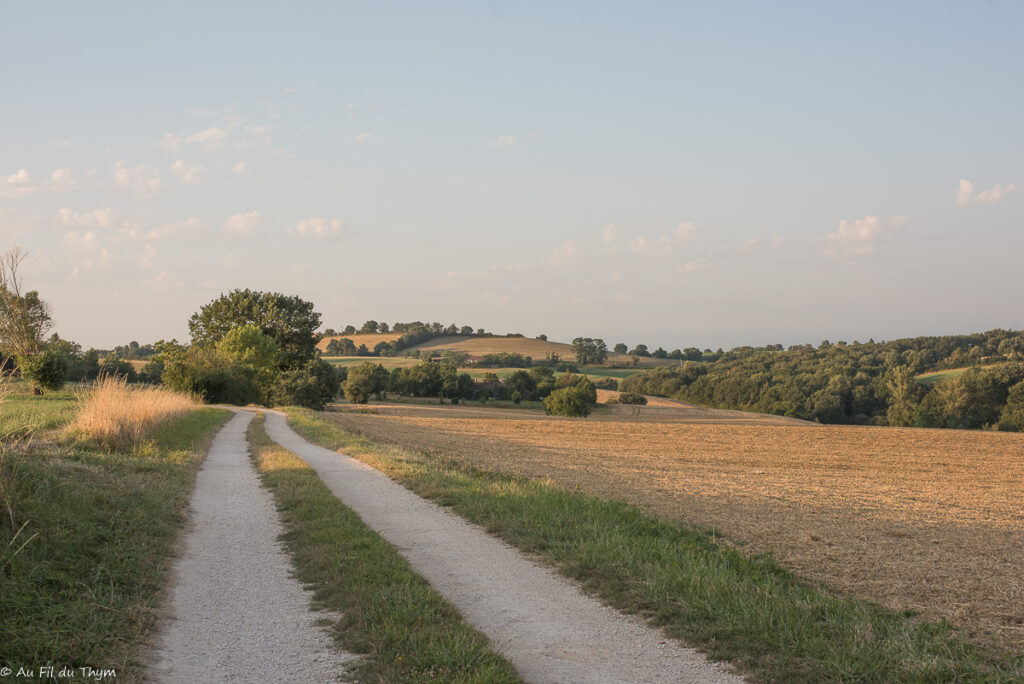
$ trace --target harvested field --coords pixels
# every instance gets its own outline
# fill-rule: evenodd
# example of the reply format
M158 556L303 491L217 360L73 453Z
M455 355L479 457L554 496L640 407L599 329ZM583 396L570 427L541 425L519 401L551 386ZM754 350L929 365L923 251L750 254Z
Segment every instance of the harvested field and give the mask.
M665 406L615 406L584 420L561 419L530 412L456 406L373 405L374 415L336 411L326 414L340 424L378 439L438 453L486 469L551 479L568 486L632 502L649 511L710 529L751 552L771 550L784 565L807 578L899 610L913 611L931 619L946 618L974 640L1024 653L1024 504L1024 435L983 432L838 426L825 427L777 417L707 409L667 401Z
M575 361L575 352L571 344L527 338L488 336L480 337L447 336L434 338L410 348L417 351L426 350L440 352L446 350L468 353L473 356L480 356L491 353L518 353L536 360L544 359L550 353L557 354L562 361ZM643 368L667 365L677 365L678 361L646 357L639 359L639 365ZM616 364L631 365L632 358L624 354L609 353L607 363ZM635 371L624 369L623 374L628 375Z

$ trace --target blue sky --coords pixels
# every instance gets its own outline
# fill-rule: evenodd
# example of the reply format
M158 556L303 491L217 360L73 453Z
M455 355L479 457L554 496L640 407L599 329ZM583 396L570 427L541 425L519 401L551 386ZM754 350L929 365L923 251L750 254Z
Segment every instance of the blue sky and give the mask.
M0 3L0 245L29 251L23 275L53 306L58 332L89 347L187 336L187 316L221 292L240 287L277 290L311 299L330 328L367 320L435 320L562 339L583 335L670 348L875 339L1024 327L1019 294L1024 284L1024 131L1024 6L1019 3L647 3L507 3L493 2L266 4Z

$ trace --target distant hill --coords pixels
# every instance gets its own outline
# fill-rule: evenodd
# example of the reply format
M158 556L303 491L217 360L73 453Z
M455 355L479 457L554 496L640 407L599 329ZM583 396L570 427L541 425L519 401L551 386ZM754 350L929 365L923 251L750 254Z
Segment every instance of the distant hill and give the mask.
M382 342L392 342L401 337L402 333L376 333L374 334L365 334L337 335L323 338L317 343L317 347L321 352L325 351L331 340L345 338L350 339L357 348L361 345L365 345L367 349L372 351L376 345Z

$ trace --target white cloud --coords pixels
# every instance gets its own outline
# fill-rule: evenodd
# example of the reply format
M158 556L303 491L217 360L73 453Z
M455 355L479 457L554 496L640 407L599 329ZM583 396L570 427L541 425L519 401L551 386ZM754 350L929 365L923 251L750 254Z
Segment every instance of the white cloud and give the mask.
M357 143L368 142L374 138L374 133L367 131L366 132L362 132L350 138L350 141Z
M688 241L692 236L696 229L695 223L689 222L684 222L677 225L675 232L675 238L680 241Z
M58 140L51 143L52 146L60 148L65 148L69 147L73 144L71 139L64 139L62 140Z
M506 134L500 134L487 145L491 147L507 149L517 146L517 140L514 135Z
M60 168L55 170L51 173L50 178L46 185L50 189L58 191L69 191L79 189L81 186L74 178L70 168Z
M183 136L168 132L162 139L158 145L164 149L171 151L179 149L178 148L184 140Z
M190 184L200 182L203 171L203 166L190 166L183 160L179 159L172 164L170 168L171 175L177 178L186 184Z
M179 221L174 221L152 227L148 227L135 223L126 225L120 232L121 238L128 241L136 241L140 240L155 241L169 239L183 235L193 235L204 231L207 227L206 221L194 217Z
M980 203L995 203L1010 195L1024 191L1024 187L1011 184L1004 186L997 184L988 190L976 190L973 183L965 179L960 179L957 192L957 204L961 206Z
M578 244L574 241L567 241L552 251L549 261L552 265L565 265L570 263L575 260L578 252Z
M6 177L6 178L0 185L0 196L10 198L19 198L36 192L39 188L31 183L31 177L29 173L26 169L20 169L19 171Z
M117 223L118 213L114 208L109 207L104 209L99 209L89 212L80 213L67 208L63 208L59 209L59 213L62 224L67 227L78 227L99 228L104 229L113 227Z
M144 268L151 269L153 266L154 260L157 254L156 250L151 245L146 244L142 252L137 255L137 262Z
M618 235L622 230L621 228L616 226L613 224L609 224L602 230L602 239L605 245L609 245L613 243Z
M293 227L288 230L304 237L322 238L339 235L342 232L343 222L337 219L330 220L323 218L313 218L301 221Z
M240 161L232 168L231 173L235 174L240 176L245 174L247 169L247 163L244 161Z
M216 126L191 134L184 138L185 142L195 144L207 149L216 149L223 146L228 136L227 130L217 126Z
M254 235L259 224L260 220L260 213L257 211L247 213L234 215L229 218L226 225L226 229L230 233L241 236L250 236Z
M117 185L131 191L135 195L142 197L147 197L159 191L162 186L162 181L159 171L156 167L147 164L143 164L133 168L127 167L124 161L118 161L115 166L114 173L114 180Z
M876 249L876 240L883 232L902 226L910 219L906 216L900 215L884 221L874 216L867 216L853 221L841 220L836 231L826 236L824 251L826 255L834 257L842 257L863 256L873 253Z

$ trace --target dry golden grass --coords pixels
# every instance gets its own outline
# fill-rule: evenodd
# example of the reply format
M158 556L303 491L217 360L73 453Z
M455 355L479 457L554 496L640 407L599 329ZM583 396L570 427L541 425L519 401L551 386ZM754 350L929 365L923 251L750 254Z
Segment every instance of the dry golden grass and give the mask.
M534 477L548 477L565 485L634 503L649 511L712 529L752 552L771 550L783 564L805 577L900 610L913 610L933 619L946 618L976 640L1024 652L1024 443L1024 435L988 432L804 425L784 419L687 407L619 407L584 420L559 419L530 412L457 407L376 405L379 414L329 413L333 420L373 437L439 453L488 469Z
M331 340L347 338L351 340L357 348L361 345L366 345L367 349L372 351L375 346L381 342L392 342L398 339L404 333L386 333L382 334L366 334L338 335L330 337L323 337L317 344L317 348L324 352Z
M124 379L108 376L96 381L89 390L81 396L82 407L71 429L81 432L103 445L122 448L138 443L144 439L155 429L169 420L199 408L201 403L191 396L152 386L128 386Z

